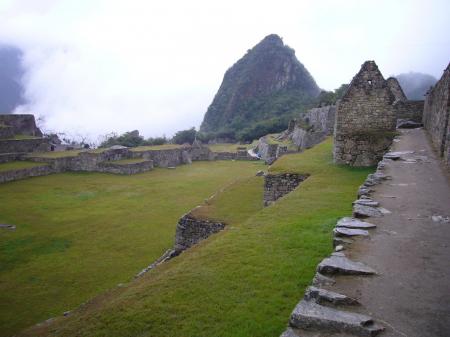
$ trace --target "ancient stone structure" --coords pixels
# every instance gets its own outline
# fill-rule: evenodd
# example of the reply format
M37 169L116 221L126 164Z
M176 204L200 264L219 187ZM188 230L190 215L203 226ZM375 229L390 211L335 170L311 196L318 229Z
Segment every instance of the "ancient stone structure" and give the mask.
M278 151L279 144L275 143L270 143L268 140L268 136L265 136L260 138L257 146L255 150L260 158L269 164L274 163L272 162L276 160Z
M296 122L293 130L290 136L290 138L300 151L311 147L323 141L326 137L333 134L334 129L336 106L334 105L325 106L311 109Z
M335 124L334 145L333 155L336 163L354 166L371 166L376 164L391 144L396 126L396 113L393 105L395 98L374 61L366 61L358 73L351 82L349 87L337 107Z
M450 98L450 63L445 70L442 77L428 93L426 96L423 117L423 123L425 128L431 136L432 143L438 151L440 156L443 158L446 165L450 167Z
M410 121L418 123L422 123L423 114L424 106L424 101L419 101L408 100L404 101L396 101L394 104L394 108L396 111L397 121L397 125L399 125L401 121Z
M181 217L177 225L176 232L174 250L180 252L194 245L200 241L206 239L211 235L220 231L224 229L225 224L220 222L216 222L204 219L197 219L189 213Z
M36 125L34 115L28 114L0 114L0 125L7 128L11 130L13 135L22 135L38 137L42 137L43 135L42 133Z
M30 177L42 176L51 174L56 172L51 166L47 165L38 165L38 166L7 171L0 172L0 183L18 180L23 179Z
M32 138L28 139L0 139L0 153L19 153L40 152L46 152L51 150L51 146L46 139L42 138Z
M395 101L405 101L408 99L407 98L402 89L398 81L395 77L390 77L386 80L387 82L387 84L395 98Z
M295 189L303 181L309 176L308 174L288 173L281 174L269 174L265 175L264 188L264 204L266 207L281 197L289 193Z

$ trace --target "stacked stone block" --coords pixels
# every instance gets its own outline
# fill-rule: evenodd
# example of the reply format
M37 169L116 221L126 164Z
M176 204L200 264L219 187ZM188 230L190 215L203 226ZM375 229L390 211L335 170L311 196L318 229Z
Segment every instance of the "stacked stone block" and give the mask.
M337 107L335 124L334 145L333 153L335 162L339 164L345 164L353 166L373 166L382 158L383 154L389 147L393 138L396 126L396 112L393 106L395 98L388 85L374 61L366 61L359 72L353 79L349 87Z
M431 141L438 151L440 156L443 158L446 165L450 167L450 102L449 98L450 94L450 63L445 70L442 77L428 93L425 100L423 119L423 123L425 128L431 136Z
M303 181L309 176L308 174L288 173L282 174L269 174L265 175L264 188L264 207L269 205L281 197L289 193L299 186L299 184Z

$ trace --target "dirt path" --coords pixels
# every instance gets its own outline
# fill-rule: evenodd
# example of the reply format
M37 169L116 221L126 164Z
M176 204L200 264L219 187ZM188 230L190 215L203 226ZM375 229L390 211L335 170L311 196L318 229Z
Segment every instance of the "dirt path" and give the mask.
M448 176L431 147L423 129L404 130L399 142L394 143L393 151L414 151L414 153L406 155L406 159L415 158L416 162L404 160L390 161L384 172L393 178L376 187L372 197L392 213L380 218L369 218L368 221L378 226L368 239L358 239L345 254L353 260L361 261L377 271L378 275L373 277L337 277L333 291L358 298L362 305L360 311L371 316L387 328L380 336L437 337L450 336L450 222L432 220L432 215L450 216L450 186Z

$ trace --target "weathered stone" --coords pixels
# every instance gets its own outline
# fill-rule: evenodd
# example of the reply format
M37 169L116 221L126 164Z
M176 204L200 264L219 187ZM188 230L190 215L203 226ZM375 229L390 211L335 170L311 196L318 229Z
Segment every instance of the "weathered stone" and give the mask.
M256 175L257 176L264 176L265 172L264 174L264 171L261 170L257 172Z
M379 202L373 200L369 198L362 198L353 202L353 205L357 204L366 206L377 207L380 205Z
M383 327L375 324L372 318L368 316L356 313L338 310L333 308L322 306L312 301L301 300L299 303L291 314L290 325L297 328L308 330L316 330L326 332L341 332L354 334L360 336L376 336L379 332L383 331Z
M340 251L344 250L344 246L342 245L338 245L335 247L335 251L337 252L341 252Z
M385 159L389 159L394 160L403 159L405 155L412 154L415 152L413 151L397 151L395 152L387 152L384 156Z
M283 174L266 174L264 178L264 205L267 206L281 197L289 193L294 190L297 186L309 176L308 174L285 173Z
M450 63L449 63L442 76L436 84L428 92L425 99L423 118L424 127L429 133L431 140L438 152L439 156L443 158L444 164L450 167L450 107Z
M355 204L353 207L353 213L354 217L360 218L371 217L383 217L383 212L379 209L381 208L375 207L367 206L359 204Z
M423 126L423 124L421 123L408 120L399 119L397 122L397 128L402 129L408 129L419 128Z
M318 272L317 271L312 281L312 285L318 287L327 286L335 284L335 280L322 274Z
M304 299L309 300L314 299L316 303L321 304L326 303L330 303L336 305L353 305L358 304L357 300L342 294L312 286L309 286L306 291Z
M349 259L345 257L333 256L324 259L318 266L317 271L323 274L327 274L358 275L367 275L376 274L375 270L371 268L360 262L356 262Z
M351 82L349 87L337 106L333 155L336 163L354 166L373 166L381 159L383 154L389 147L395 134L396 122L396 112L393 106L395 98L374 61L367 61L362 65L361 69Z
M333 239L333 246L336 247L340 245L344 246L344 248L347 247L354 242L353 240L347 237L340 237L334 236Z
M337 227L333 230L336 236L350 236L348 237L355 236L369 236L369 232L365 230L359 229L355 229L343 227Z
M10 230L15 230L16 228L16 226L15 225L5 224L0 224L0 228L2 228Z
M288 328L284 331L280 337L301 337L301 334L298 333L293 329L289 327L290 328Z
M225 228L225 224L223 223L200 219L196 219L189 213L181 217L177 225L176 232L174 249L177 251L182 251L209 237L209 236L222 230Z
M374 228L377 226L373 224L368 222L362 221L358 219L347 217L343 217L345 218L340 219L336 225L336 227L343 227L355 229L369 229Z

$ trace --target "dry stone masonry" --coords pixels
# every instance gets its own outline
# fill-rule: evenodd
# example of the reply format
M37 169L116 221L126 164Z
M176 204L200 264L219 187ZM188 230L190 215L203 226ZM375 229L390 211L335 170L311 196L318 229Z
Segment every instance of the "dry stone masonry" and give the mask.
M269 174L265 175L264 188L264 204L266 207L281 197L289 193L298 187L300 183L306 179L309 175L308 174L288 173L281 174Z
M450 63L445 70L442 77L428 93L425 100L423 119L423 123L425 128L431 136L431 140L433 144L438 151L439 155L443 158L446 165L450 167L450 99Z
M396 128L396 113L393 105L395 98L388 85L374 61L366 61L358 73L351 82L349 87L337 107L334 140L334 159L337 164L345 164L353 166L371 166L376 164L390 145Z

